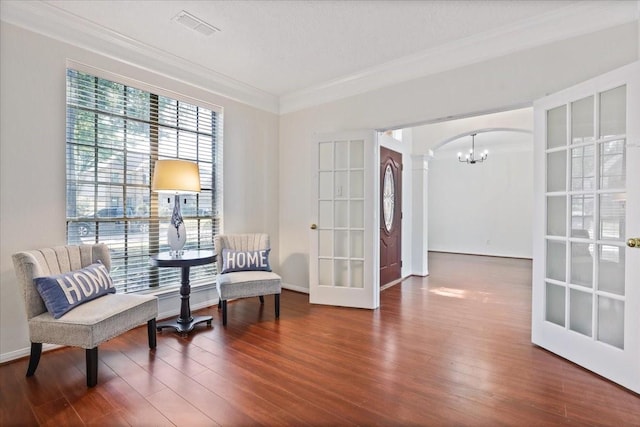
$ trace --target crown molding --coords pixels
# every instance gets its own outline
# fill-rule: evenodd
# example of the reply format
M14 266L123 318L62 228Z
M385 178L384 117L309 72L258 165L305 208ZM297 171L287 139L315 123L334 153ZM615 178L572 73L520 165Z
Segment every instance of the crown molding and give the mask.
M95 24L56 7L54 2L32 1L0 1L1 20L52 38L201 89L275 114L286 114L407 81L480 62L519 51L638 20L640 13L640 1L585 1L563 7L554 12L523 21L392 61L349 75L279 97L187 60Z
M587 1L563 7L552 13L546 14L424 51L420 53L395 60L309 88L283 95L280 99L280 114L285 114L422 77L502 56L515 52L570 38L638 20L640 13L640 1Z
M138 41L74 15L57 7L53 4L40 1L1 1L1 20L43 35L105 56L111 59L131 65L198 88L205 91L276 114L279 114L279 100L277 96L265 92L205 67Z

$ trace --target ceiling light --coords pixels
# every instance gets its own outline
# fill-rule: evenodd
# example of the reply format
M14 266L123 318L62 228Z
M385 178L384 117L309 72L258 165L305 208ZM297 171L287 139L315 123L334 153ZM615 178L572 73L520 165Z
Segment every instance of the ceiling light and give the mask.
M206 36L209 36L216 32L222 31L220 29L211 25L189 13L183 10L173 17L173 20L181 24Z
M458 160L461 162L465 162L469 164L473 164L480 163L486 160L488 156L488 149L478 155L475 150L475 139L476 133L471 134L472 138L472 144L468 154L463 158L462 153L458 153Z

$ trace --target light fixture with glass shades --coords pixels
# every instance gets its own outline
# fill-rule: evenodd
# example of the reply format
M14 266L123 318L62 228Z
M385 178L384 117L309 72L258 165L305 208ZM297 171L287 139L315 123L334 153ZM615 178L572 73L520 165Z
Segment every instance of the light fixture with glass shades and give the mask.
M486 160L488 156L488 150L484 150L477 158L477 154L475 150L475 139L476 133L471 134L472 140L472 145L470 150L468 154L463 158L461 151L457 154L459 162L464 162L470 164L480 163Z
M174 194L174 206L167 234L167 240L171 250L172 254L177 255L181 254L186 242L186 228L180 210L180 194L195 194L201 192L199 168L197 164L193 162L182 160L158 160L155 164L152 185L152 191L160 193L170 193Z

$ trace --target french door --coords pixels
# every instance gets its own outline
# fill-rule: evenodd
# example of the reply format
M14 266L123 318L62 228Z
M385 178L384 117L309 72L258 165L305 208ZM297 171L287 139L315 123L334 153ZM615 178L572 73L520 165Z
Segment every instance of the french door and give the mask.
M634 239L640 237L640 61L546 97L534 103L535 131L535 193L532 325L532 342L599 374L636 392L640 392L640 250Z
M313 142L311 171L313 178L312 205L313 218L310 227L310 303L374 309L379 306L378 247L379 233L377 226L378 186L376 174L379 154L375 135L372 131L332 134L319 137Z

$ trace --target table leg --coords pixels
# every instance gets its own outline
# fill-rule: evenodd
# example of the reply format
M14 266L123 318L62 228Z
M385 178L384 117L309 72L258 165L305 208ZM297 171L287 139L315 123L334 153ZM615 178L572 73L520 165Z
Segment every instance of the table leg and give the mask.
M194 329L195 325L204 322L210 327L212 323L212 316L192 316L190 308L190 282L189 278L190 274L190 266L183 266L181 273L181 289L180 287L181 303L180 316L174 320L161 322L157 324L157 331L160 331L164 328L172 328L184 335Z
M181 304L180 317L178 318L178 322L183 323L190 323L193 319L191 315L190 304L190 282L189 278L190 274L190 266L185 266L181 268L181 286L180 290L181 300Z

